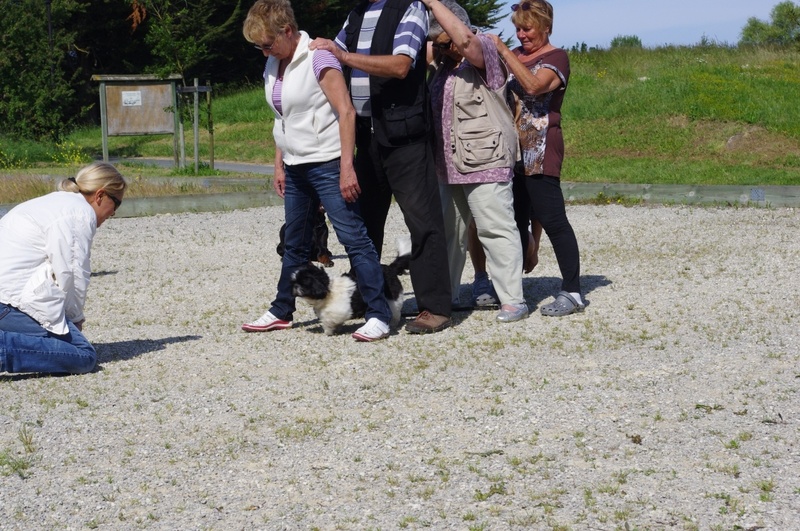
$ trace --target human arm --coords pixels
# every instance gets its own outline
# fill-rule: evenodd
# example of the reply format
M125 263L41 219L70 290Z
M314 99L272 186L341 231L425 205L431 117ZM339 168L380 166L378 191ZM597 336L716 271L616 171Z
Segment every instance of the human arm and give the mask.
M84 308L91 272L90 258L92 241L96 230L96 221L92 219L94 213L82 213L62 218L58 223L54 223L49 226L46 234L45 249L52 268L55 283L64 294L64 316L74 323L85 321Z
M497 35L489 34L488 36L492 39L500 55L506 63L510 71L515 77L520 84L527 95L531 96L548 93L554 91L562 85L562 81L556 72L549 68L541 68L535 74L526 66L522 63L514 52L508 48L505 44Z
M335 42L328 39L317 38L310 43L309 48L313 50L326 50L332 53L342 65L363 71L370 75L402 79L406 77L411 68L413 61L411 57L404 55L379 55L375 56L357 53L351 53L338 46Z
M281 198L285 198L285 182L286 180L285 171L282 158L282 150L276 146L273 182L273 187L276 192Z
M442 28L450 38L453 44L457 49L461 56L476 68L483 70L485 66L484 61L483 49L476 35L457 16L438 0L421 0L429 9Z
M320 75L319 81L320 87L338 116L339 131L341 146L340 173L340 190L346 202L355 202L361 192L354 167L355 135L355 119L356 115L342 72L333 68L325 68Z

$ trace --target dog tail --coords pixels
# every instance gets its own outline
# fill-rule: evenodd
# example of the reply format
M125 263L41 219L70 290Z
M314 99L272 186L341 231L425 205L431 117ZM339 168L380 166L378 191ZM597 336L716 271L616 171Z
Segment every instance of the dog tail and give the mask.
M407 272L410 266L411 250L411 242L410 237L403 237L397 238L396 242L397 248L397 256L393 262L388 266L395 275L401 275Z

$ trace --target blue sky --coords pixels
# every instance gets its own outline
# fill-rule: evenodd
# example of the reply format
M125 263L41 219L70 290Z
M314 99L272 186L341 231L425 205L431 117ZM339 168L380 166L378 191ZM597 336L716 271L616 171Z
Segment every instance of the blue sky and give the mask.
M678 45L696 45L705 35L709 40L722 43L737 44L741 31L751 16L769 22L771 9L781 0L593 0L550 0L554 8L554 30L550 42L556 46L568 48L578 43L608 48L613 37L634 35L639 37L645 47L655 47L667 44ZM516 42L514 28L510 21L510 8L506 7L509 16L494 29ZM512 0L506 6L520 1Z

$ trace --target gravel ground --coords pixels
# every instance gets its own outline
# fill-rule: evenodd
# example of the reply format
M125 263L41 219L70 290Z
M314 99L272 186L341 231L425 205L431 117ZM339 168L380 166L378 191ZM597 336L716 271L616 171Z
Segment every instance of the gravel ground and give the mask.
M455 314L454 327L432 336L413 336L399 330L383 341L364 345L349 337L361 322L350 321L337 336L325 337L310 308L301 304L292 330L246 335L238 327L268 309L280 269L275 247L282 214L280 206L222 213L169 215L108 221L95 239L86 335L97 346L101 369L89 375L64 377L0 376L0 529L493 529L800 529L800 340L800 217L795 209L571 206L568 211L581 245L586 313L563 318L545 318L535 311L522 323L497 324L492 310ZM534 310L559 290L559 274L549 242L544 241L535 273L524 277L526 300ZM404 233L399 210L391 210L388 232ZM346 266L341 247L331 238L337 272ZM407 313L414 311L413 292L406 276Z

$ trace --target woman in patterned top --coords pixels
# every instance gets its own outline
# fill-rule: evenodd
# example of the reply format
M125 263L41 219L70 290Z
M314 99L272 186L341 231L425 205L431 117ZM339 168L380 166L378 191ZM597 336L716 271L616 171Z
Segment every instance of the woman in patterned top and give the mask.
M524 159L515 168L515 209L518 227L523 231L531 217L540 222L552 244L562 276L562 290L558 293L554 302L541 307L541 314L551 316L562 316L583 311L585 306L581 296L579 251L576 237L566 214L564 200L560 185L561 168L564 155L564 145L561 127L561 108L570 73L569 59L565 51L550 44L549 38L553 25L553 7L547 0L526 0L512 6L512 19L520 46L511 51L497 36L491 36L501 56L506 62L511 72L508 87L509 95L515 95L518 102L516 122ZM522 241L523 249L528 247L527 235L525 230Z

